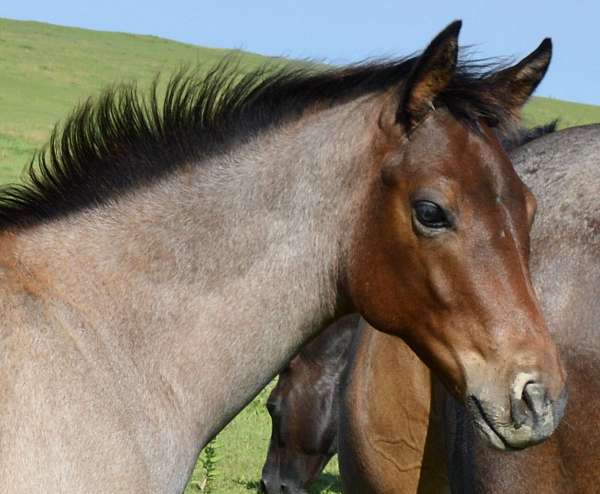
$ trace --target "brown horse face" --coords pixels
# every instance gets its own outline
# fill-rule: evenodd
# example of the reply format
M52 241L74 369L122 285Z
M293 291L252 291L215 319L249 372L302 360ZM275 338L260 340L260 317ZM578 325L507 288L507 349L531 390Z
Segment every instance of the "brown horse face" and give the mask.
M440 375L454 393L467 402L482 430L497 447L520 447L542 440L554 430L563 408L564 375L557 352L545 325L531 282L528 269L529 231L535 208L534 198L519 179L491 131L478 135L468 130L443 110L430 116L412 136L410 142L387 163L383 172L380 198L373 214L366 220L369 227L363 240L360 279L355 280L362 293L356 295L362 313L376 328L402 336L421 357Z
M466 403L479 429L489 442L499 448L520 448L543 440L553 432L563 412L565 403L565 376L557 352L546 327L530 278L528 267L529 233L535 210L535 200L516 174L509 160L491 131L482 122L482 132L475 132L454 118L449 111L442 109L419 116L413 110L403 117L405 133L400 137L391 124L383 127L386 135L380 177L372 191L372 201L361 221L362 229L355 241L349 276L351 296L361 314L376 328L402 337L441 378L452 392ZM404 100L405 106L424 109L429 105L411 99L432 96L427 92L443 79L443 62L438 59L431 65L436 69L432 80L420 86L416 94ZM447 46L439 56L447 56Z

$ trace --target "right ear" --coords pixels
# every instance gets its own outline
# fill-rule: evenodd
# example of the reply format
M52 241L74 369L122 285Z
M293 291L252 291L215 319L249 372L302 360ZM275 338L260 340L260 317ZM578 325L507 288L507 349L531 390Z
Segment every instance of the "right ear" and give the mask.
M423 120L434 107L434 102L438 95L446 89L454 76L457 64L458 52L458 37L462 24L459 19L449 25L433 39L421 56L419 56L400 90L399 104L395 113L395 121L404 126L407 132Z
M550 38L545 38L538 47L538 48L514 66L505 69L492 76L492 80L501 101L510 114L518 117L522 108L541 81L546 73L550 63L552 55L552 43Z

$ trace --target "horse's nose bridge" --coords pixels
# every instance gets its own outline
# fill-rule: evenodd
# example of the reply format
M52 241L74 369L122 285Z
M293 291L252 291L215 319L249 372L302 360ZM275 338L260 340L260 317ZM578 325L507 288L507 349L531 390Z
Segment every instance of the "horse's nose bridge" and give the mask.
M520 301L533 300L537 305L537 297L534 290L529 268L529 256L527 244L529 240L529 232L523 232L523 226L519 224L501 201L498 203L501 214L494 217L498 223L490 226L488 233L480 246L483 253L487 252L490 257L479 257L478 261L483 261L491 270L488 274L493 281L493 285L499 290L498 295L505 291L512 292L515 296L513 300Z
M462 267L456 276L452 287L455 293L454 297L460 310L488 332L493 339L494 333L507 336L531 335L547 333L546 326L537 295L533 287L526 256L513 238L490 243L486 248L481 248L462 263ZM457 292L461 297L456 297Z
M525 353L531 358L535 358L542 354L551 355L556 354L556 348L537 297L527 271L523 269L519 275L515 274L512 281L501 282L491 287L490 291L486 293L487 300L483 302L486 307L483 311L483 324L487 326L491 332L490 336L495 346L503 351L509 351L515 357Z

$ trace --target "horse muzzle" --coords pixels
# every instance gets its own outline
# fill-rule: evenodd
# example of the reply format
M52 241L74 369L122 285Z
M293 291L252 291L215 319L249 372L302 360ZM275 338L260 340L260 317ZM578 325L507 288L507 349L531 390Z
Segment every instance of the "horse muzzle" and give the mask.
M564 414L567 401L567 393L565 387L556 399L551 399L546 387L540 382L533 381L521 382L515 382L511 391L508 407L504 406L499 407L483 401L472 395L467 399L467 407L471 414L476 428L487 443L496 448L502 450L522 449L539 443L547 439L555 430Z
M274 482L270 480L263 477L260 483L261 492L265 494L309 494L309 492L303 488L291 484L287 484L283 482Z

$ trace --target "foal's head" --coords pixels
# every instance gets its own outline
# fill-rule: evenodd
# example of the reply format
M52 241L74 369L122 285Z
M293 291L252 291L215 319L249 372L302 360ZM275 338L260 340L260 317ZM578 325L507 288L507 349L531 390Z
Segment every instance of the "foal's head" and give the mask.
M382 96L373 148L375 177L368 202L353 240L349 263L348 286L355 307L375 328L401 336L467 405L481 433L497 448L519 448L541 441L551 434L561 418L565 402L565 376L556 348L549 335L529 276L529 234L536 208L536 200L514 171L492 128L509 124L543 77L551 57L551 42L546 39L534 53L514 66L481 77L468 76L457 64L457 38L460 25L457 21L437 36L415 63L408 78Z

